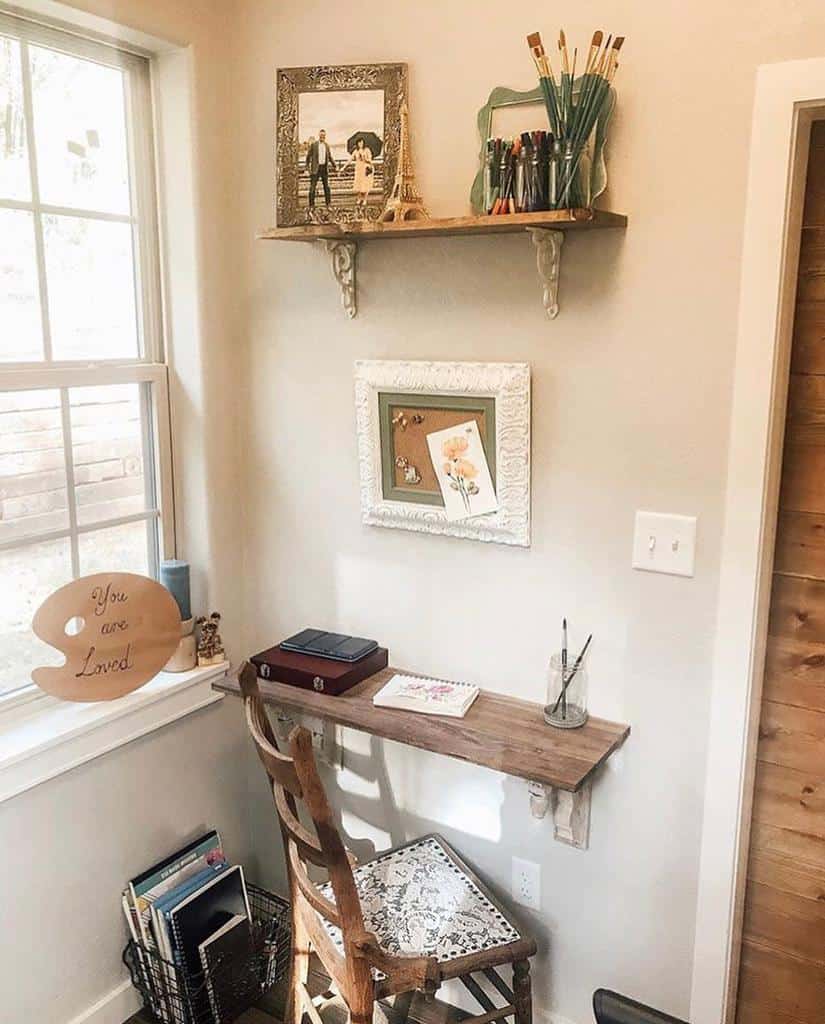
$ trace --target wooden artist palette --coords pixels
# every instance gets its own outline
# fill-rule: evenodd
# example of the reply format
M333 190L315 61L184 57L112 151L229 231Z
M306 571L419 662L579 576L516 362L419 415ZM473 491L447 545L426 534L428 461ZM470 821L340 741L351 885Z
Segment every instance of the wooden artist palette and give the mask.
M66 663L59 667L39 667L32 671L33 682L51 695L70 701L90 701L113 700L130 693L154 678L177 648L180 639L181 619L177 604L169 591L153 579L130 573L101 573L78 579L52 593L35 613L31 627L38 637L65 655ZM74 624L80 628L77 632L66 632Z

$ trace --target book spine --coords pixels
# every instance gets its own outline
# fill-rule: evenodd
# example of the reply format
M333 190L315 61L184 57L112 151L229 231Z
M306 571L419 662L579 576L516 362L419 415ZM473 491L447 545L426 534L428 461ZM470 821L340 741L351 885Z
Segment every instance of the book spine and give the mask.
M177 979L178 1001L176 1005L178 1012L176 1019L176 1024L191 1024L191 1015L193 1008L190 1004L190 980L182 951L182 940L177 920L174 916L170 914L169 923L171 931L172 958Z

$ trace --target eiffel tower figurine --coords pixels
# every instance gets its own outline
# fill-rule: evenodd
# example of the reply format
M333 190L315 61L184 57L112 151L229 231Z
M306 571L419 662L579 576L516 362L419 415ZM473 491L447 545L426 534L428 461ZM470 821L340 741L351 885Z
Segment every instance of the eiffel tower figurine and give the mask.
M397 173L391 194L380 217L380 222L385 223L429 219L429 214L416 187L411 155L408 122L408 110L406 99L401 103L400 114L401 121L400 132L400 144Z

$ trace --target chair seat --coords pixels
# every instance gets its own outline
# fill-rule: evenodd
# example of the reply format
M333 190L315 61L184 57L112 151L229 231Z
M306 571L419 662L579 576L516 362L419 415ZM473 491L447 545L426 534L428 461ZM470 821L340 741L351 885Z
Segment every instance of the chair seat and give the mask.
M440 836L432 835L393 849L357 867L354 876L366 929L374 934L383 949L392 954L434 956L442 965L470 955L505 947L524 938L516 926L494 899L471 874L458 856ZM334 944L343 952L342 934L338 928L321 919ZM328 899L334 901L331 885L327 883L319 888ZM372 970L376 981L384 978L380 971ZM492 955L490 961L506 962Z

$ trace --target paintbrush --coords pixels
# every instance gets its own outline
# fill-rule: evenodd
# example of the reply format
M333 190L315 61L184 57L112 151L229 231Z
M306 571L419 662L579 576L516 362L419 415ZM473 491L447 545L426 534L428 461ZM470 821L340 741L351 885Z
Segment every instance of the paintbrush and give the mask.
M566 692L577 673L580 667L592 640L593 634L591 633L588 637L583 648L577 658L567 679L563 684L562 690L554 705L551 713L554 714L564 699L563 711L563 715L566 719Z
M606 76L609 82L614 75L615 71L618 66L618 54L624 42L624 37L617 37L613 44L606 73Z
M592 72L595 60L601 46L603 38L603 33L598 29L593 35L584 73L586 75Z
M566 617L563 620L563 641L561 654L562 676L562 690L560 696L562 698L562 715L566 719L566 686L568 649L567 622Z
M534 32L526 37L539 75L540 84L544 95L548 115L554 134L558 135L560 124L555 85L555 81L549 59L546 54L541 40L540 33Z

